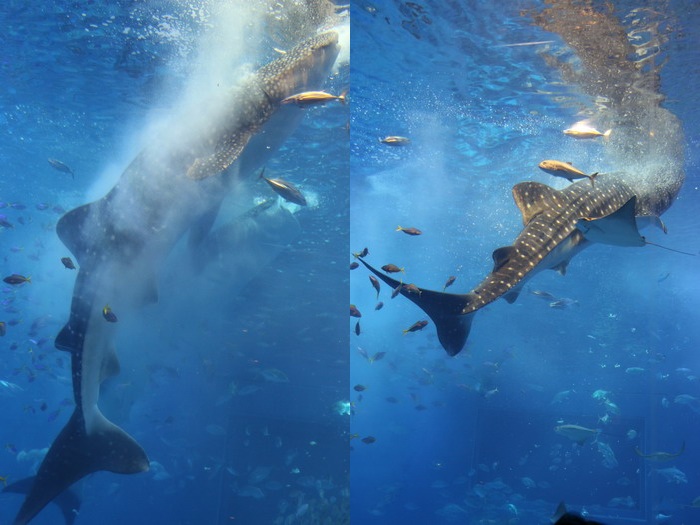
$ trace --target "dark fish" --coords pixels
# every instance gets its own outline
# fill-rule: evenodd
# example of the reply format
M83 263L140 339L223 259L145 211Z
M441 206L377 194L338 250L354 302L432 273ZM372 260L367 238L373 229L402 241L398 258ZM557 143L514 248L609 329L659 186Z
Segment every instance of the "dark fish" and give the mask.
M367 387L363 386L365 385L358 384L354 386L353 389L358 392L362 392L362 391L366 390Z
M2 321L0 321L0 337L5 336L6 334L6 323Z
M48 158L48 163L55 169L64 173L72 174L71 175L74 179L74 173L70 167L64 163L56 159Z
M264 176L264 170L263 168L259 178L264 179L277 194L287 201L294 203L301 206L306 206L307 204L306 200L300 191L292 184L281 179L269 179Z
M355 326L355 332L358 337L361 333L360 324L358 320Z
M360 252L353 253L353 256L357 258L361 258L366 257L369 253L368 248L366 247Z
M401 231L409 235L413 236L417 236L422 234L422 231L416 228L412 227L408 228L404 228L399 225L396 230L397 231Z
M71 258L69 257L64 257L60 259L66 269L75 270L76 268Z
M428 321L426 320L422 320L416 322L407 329L403 329L403 334L405 334L409 332L414 332L422 330L424 327L428 325Z
M31 283L31 277L27 277L17 274L13 274L4 278L3 281L8 284L15 285L19 285L25 283Z
M379 142L385 144L394 146L398 146L405 145L410 143L410 139L406 137L400 136L388 136L379 139Z
M368 436L366 437L361 439L362 442L366 444L371 444L376 442L376 438L372 436Z
M393 404L397 404L399 401L398 399L392 396L390 396L385 398L386 401Z
M112 310L109 305L105 305L102 312L103 312L103 317L109 322L113 323L118 321L117 317Z
M377 294L377 298L379 297L380 289L380 284L377 278L376 279L373 275L369 275L369 278L374 289L376 290Z
M368 354L367 351L360 347L358 347L358 351L362 357L368 360L370 359Z
M350 304L350 316L353 317L360 318L362 317L361 313L354 304Z
M396 273L401 272L405 273L405 269L404 268L400 268L397 266L393 264L387 264L381 267L385 272L390 273Z
M386 354L385 350L380 352L378 352L371 357L369 358L369 362L372 363L379 360L383 359Z
M421 404L414 406L414 409L418 411L422 411L427 410L427 407L425 405Z
M350 263L349 269L352 270L357 269L355 268L359 267L359 263L355 262Z
M380 301L380 303L379 301L375 307L375 311L381 310L383 308L384 304L384 303Z
M456 278L456 276L450 276L447 280L443 288L443 292L447 287L449 287L455 282Z
M18 202L14 203L11 203L10 206L13 209L21 211L21 210L25 210L27 207L25 204Z
M14 227L13 224L8 221L5 215L0 215L0 226L6 228L12 228Z
M293 103L300 107L305 107L317 104L323 104L330 101L337 100L345 105L347 92L346 91L337 96L323 91L308 91L306 92L298 93L285 98L280 102L283 104Z

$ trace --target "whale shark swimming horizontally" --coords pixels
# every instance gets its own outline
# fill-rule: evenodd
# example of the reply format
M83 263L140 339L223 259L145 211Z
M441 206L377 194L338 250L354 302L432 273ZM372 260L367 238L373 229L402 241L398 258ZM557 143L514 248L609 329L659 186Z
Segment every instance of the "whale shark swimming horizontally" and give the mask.
M493 251L494 269L468 294L452 294L406 286L360 259L365 266L386 283L420 307L434 321L440 343L450 355L457 355L465 346L476 311L502 297L511 304L516 300L525 282L543 269L554 269L564 274L571 258L593 242L622 246L644 246L648 243L637 228L648 224L663 225L659 218L672 204L685 179L684 166L683 135L677 118L659 105L663 98L658 92L658 66L648 60L632 61L627 57L638 56L614 13L597 11L593 8L581 9L577 2L554 0L544 11L534 13L535 24L548 31L559 34L580 59L580 67L575 67L555 53L542 54L549 66L558 68L567 84L577 86L587 95L606 104L594 118L602 129L613 129L604 147L609 162L620 171L598 174L594 186L587 180L578 181L560 190L535 182L521 182L513 188L514 199L522 214L524 228L512 244Z
M137 155L108 194L98 201L78 207L63 216L57 226L58 235L75 257L79 265L68 322L55 339L56 348L70 352L75 409L70 419L51 446L40 467L33 485L14 521L15 525L27 524L51 501L84 476L100 470L128 474L148 471L149 461L142 447L123 430L106 419L98 407L100 387L105 379L120 372L113 342L117 324L109 321L140 306L157 300L156 282L162 264L175 244L189 232L189 245L194 249L205 240L226 195L245 177L264 164L294 130L304 114L299 108L280 104L283 99L299 92L321 89L330 74L340 50L338 31L328 31L310 37L249 76L237 86L217 99L203 101L187 115L176 115L166 132Z

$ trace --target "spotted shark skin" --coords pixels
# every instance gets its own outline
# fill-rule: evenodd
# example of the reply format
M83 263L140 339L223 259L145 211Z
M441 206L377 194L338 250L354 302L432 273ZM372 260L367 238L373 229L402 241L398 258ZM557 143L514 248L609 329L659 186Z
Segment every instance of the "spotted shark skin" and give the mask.
M101 310L107 303L120 318L142 305L157 301L156 278L160 267L175 244L189 231L191 244L201 243L212 225L224 198L241 178L250 174L267 160L293 131L303 115L298 109L281 105L281 100L298 92L321 88L330 73L339 52L338 32L330 31L312 37L290 50L282 57L261 68L211 108L204 104L196 109L205 116L195 124L187 119L175 120L165 134L138 154L109 193L101 199L68 212L58 222L57 233L79 264L68 321L55 340L55 347L70 353L75 411L50 448L14 521L14 525L26 525L51 501L84 476L102 470L125 474L144 472L150 467L147 455L134 438L105 418L98 408L100 386L105 379L119 373L119 364L113 342L118 323L107 323Z
M611 220L628 222L630 235L624 239L638 239L630 245L644 246L644 239L638 234L634 221L636 195L629 185L617 174L600 175L595 187L583 180L558 191L546 185L535 182L523 182L513 187L513 196L522 213L524 228L512 245L496 249L493 253L494 268L479 285L467 294L451 294L419 288L415 291L402 286L400 293L416 304L430 316L437 328L438 338L448 354L455 355L461 351L467 340L474 313L501 297L511 303L515 301L524 283L543 269L554 269L563 274L570 259L589 244L584 231L590 222ZM392 288L397 288L401 283L376 269L361 258L363 264ZM620 244L615 237L610 244ZM604 236L597 242L605 242Z

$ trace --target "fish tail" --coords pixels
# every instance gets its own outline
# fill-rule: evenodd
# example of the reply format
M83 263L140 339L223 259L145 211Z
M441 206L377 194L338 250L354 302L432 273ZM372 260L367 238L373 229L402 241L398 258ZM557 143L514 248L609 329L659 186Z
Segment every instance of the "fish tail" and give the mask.
M338 100L342 103L341 104L345 105L347 101L347 95L349 90L346 89L338 96Z
M396 231L401 231L404 229L400 226L401 225L397 226Z
M14 521L14 525L26 525L49 503L71 485L89 474L101 470L105 470L117 473L129 474L147 471L149 467L149 461L141 446L130 436L120 428L109 421L98 411L94 414L93 432L88 433L85 424L85 419L81 409L77 407L71 418L51 446L40 467L34 483Z
M588 176L588 177L590 181L592 186L594 186L594 180L599 174L599 172L596 172L592 174Z
M26 281L26 282L30 283L32 282L31 280L31 276L27 276Z
M603 133L603 137L606 139L610 137L612 130L613 129L609 129Z

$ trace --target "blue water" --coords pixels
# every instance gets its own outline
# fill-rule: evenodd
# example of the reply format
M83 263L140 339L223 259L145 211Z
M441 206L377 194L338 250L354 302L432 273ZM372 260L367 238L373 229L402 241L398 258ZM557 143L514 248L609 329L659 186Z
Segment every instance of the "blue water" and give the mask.
M697 402L678 395L698 396L697 259L653 247L625 248L597 245L574 257L564 278L553 271L536 275L513 305L499 300L476 314L466 349L453 359L440 348L433 323L417 333L401 333L426 315L404 297L390 298L390 289L383 284L378 299L363 267L351 272L351 298L362 313L360 335L351 334L351 384L366 388L353 394L351 499L352 523L548 523L559 501L608 523L695 523L698 509L687 508L699 494L697 437L700 418ZM595 105L542 60L543 49L577 63L558 37L535 26L526 12L546 6L537 2L374 2L363 0L353 3L351 251L370 250L366 260L377 267L390 262L407 270L396 277L428 289L441 290L449 275L457 278L450 291L467 293L492 269L491 251L511 243L523 225L510 193L513 185L529 179L562 188L569 183L542 173L536 165L546 157L572 161L590 171L607 170L604 141L574 141L560 133ZM657 28L664 42L655 63L662 64L660 92L667 96L663 105L681 119L686 135L686 181L675 203L664 216L669 234L648 230L647 240L698 254L698 112L685 91L700 79L689 67L697 48L698 7L688 2L655 3L613 2L615 15L625 30ZM560 424L575 424L601 432L582 446L553 431ZM678 452L685 440L685 453L667 462L644 461L634 450ZM542 290L574 301L565 309L553 309L532 290ZM390 134L410 137L408 147L389 147L377 140ZM397 225L419 227L424 234L414 238L395 231ZM366 359L378 352L387 353L380 362ZM377 440L368 444L360 441L369 435Z
M492 268L491 251L511 243L523 225L511 196L512 185L528 179L562 188L569 183L538 171L542 158L560 158L593 169L607 170L604 142L573 142L560 133L593 103L543 61L542 48L576 62L557 37L536 27L524 13L545 7L536 1L390 2L352 1L352 69L345 65L324 87L335 94L351 85L350 104L310 108L300 127L267 165L268 173L294 182L311 203L289 223L256 223L252 237L236 240L225 266L200 254L201 271L193 272L185 246L177 246L158 275L161 302L120 317L116 348L122 372L104 384L99 404L106 415L136 438L152 461L149 473L126 476L98 471L72 487L83 503L75 523L293 524L392 523L547 523L559 500L606 523L695 523L700 511L688 507L700 493L699 412L698 397L697 259L655 248L590 247L572 261L565 278L551 271L536 275L513 305L499 300L478 313L466 349L453 359L440 347L433 324L416 333L401 333L426 315L402 296L392 300L383 284L378 297L362 268L347 272L352 253L369 247L368 262L406 267L405 280L437 291L454 274L453 292L467 293ZM279 28L301 23L292 17L260 18L264 2L239 3L241 30L217 14L223 2L209 1L190 5L180 2L5 2L1 8L3 53L0 62L0 213L11 226L0 227L1 273L31 275L31 284L0 286L1 317L8 331L0 340L0 475L10 483L31 475L73 410L69 355L54 348L53 339L67 320L75 276L59 259L71 255L55 234L61 214L105 194L198 77L232 81L275 58L293 40ZM685 130L686 183L664 219L669 233L644 232L652 242L697 254L700 247L698 208L698 111L690 89L700 81L695 65L700 12L692 1L655 3L615 2L615 16L628 32L636 18L662 35L659 57L663 106L678 116ZM221 220L243 216L271 191L253 180L238 197L226 202ZM552 430L565 423L601 431L581 446ZM0 494L0 523L10 523L23 501L19 494ZM634 450L677 452L685 442L684 453L667 462L644 461ZM572 302L566 309L555 309L530 291L543 290ZM63 524L56 505L50 505L32 523ZM411 137L410 146L392 148L377 141L388 134ZM361 309L360 335L347 320L348 302ZM67 163L76 176L52 168L48 157ZM424 230L419 238L396 232L396 225Z
M72 487L83 501L76 523L283 523L288 522L339 523L348 515L348 416L339 414L335 404L348 398L347 307L349 297L346 256L349 239L347 108L339 104L310 108L300 127L267 166L266 175L286 178L302 190L310 204L280 226L256 223L258 230L234 247L240 251L226 268L201 260L203 270L187 273L189 254L179 245L159 272L160 303L120 317L116 346L122 373L103 384L100 406L107 416L130 433L145 448L151 462L150 472L129 477L100 471ZM7 333L0 341L0 404L2 408L0 474L9 484L34 473L42 456L73 411L69 354L54 349L53 339L68 318L75 272L65 269L59 259L71 255L55 235L56 222L65 211L105 195L148 139L154 123L166 118L198 75L232 81L279 56L272 48L288 49L296 41L281 32L273 17L262 23L262 5L239 6L240 19L251 19L244 32L218 15L223 2L98 2L81 3L60 1L31 5L20 2L5 2L0 10L3 26L0 101L2 124L0 212L11 226L0 228L3 277L15 273L31 276L31 282L14 288L2 282L0 320L7 322ZM244 215L262 199L276 198L268 186L253 179L240 197L225 202L221 217ZM10 523L23 501L19 494L0 495L0 523ZM347 64L325 86L338 94L349 85ZM50 504L32 523L63 523L56 506ZM54 169L46 159L56 158L71 167L75 176Z

